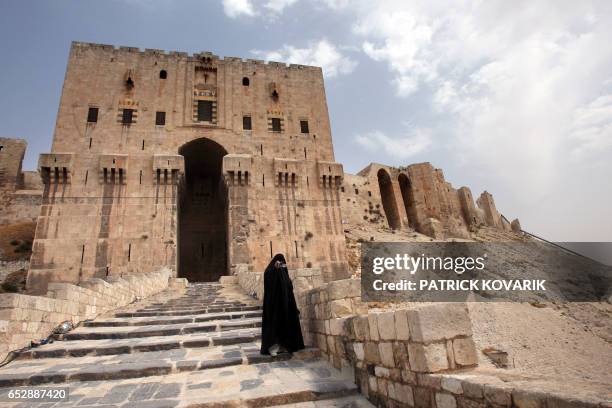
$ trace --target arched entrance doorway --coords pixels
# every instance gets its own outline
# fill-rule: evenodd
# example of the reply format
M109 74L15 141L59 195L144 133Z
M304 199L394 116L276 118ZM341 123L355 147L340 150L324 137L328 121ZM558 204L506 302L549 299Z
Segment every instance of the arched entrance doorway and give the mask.
M179 150L185 161L185 184L180 197L179 230L179 255L178 276L186 278L190 281L215 281L221 276L227 274L227 195L225 186L221 176L222 158L228 153L222 146L212 140L201 138L192 141L182 146Z
M391 179L387 171L383 169L380 169L377 174L378 182L384 211L390 228L395 229L400 229L400 220L392 184Z
M414 195L412 190L412 186L408 177L403 173L401 173L398 178L398 180L406 213L408 218L409 226L414 229L416 226L414 222L416 219L416 212L414 204Z

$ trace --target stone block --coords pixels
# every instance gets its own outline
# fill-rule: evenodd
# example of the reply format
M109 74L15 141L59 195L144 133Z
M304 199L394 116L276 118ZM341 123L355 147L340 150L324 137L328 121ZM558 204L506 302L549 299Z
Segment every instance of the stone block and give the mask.
M332 319L329 321L330 329L330 333L335 336L339 336L345 334L346 330L345 332L344 326L347 320L347 318L338 318L336 319Z
M461 336L472 336L471 323L466 305L460 303L452 304L435 304L418 307L417 309L407 311L410 333L412 341L427 343L440 340L451 339Z
M377 316L378 331L381 340L395 340L396 338L395 325L394 312L385 312L383 313L379 313Z
M436 393L435 395L436 407L439 408L456 408L457 406L457 402L455 398L451 394L443 393Z
M410 366L413 371L418 372L437 372L442 370L449 369L445 344L433 344L427 345L415 343L408 343L408 351Z
M387 367L393 368L395 367L395 363L393 349L393 344L389 342L380 342L379 345L379 353L381 360L382 364Z
M442 389L452 393L455 394L463 394L463 390L462 386L461 381L455 378L449 377L442 377L441 381L441 385Z
M416 375L419 386L427 387L438 391L442 389L441 382L441 376L437 374L424 374L418 373Z
M396 397L395 399L405 405L412 407L414 406L414 399L412 387L408 385L404 384L396 383L394 387L395 387L395 393Z
M370 339L369 326L369 321L367 316L356 316L351 319L353 325L353 329L356 340L363 341Z
M330 302L330 310L332 318L339 317L349 316L349 315L353 314L352 305L350 299L337 299L339 300L334 300Z
M368 316L368 323L369 327L370 339L374 341L378 341L380 339L379 335L377 319L377 313L369 313Z
M390 371L388 368L381 366L376 366L374 370L375 374L377 377L388 378L390 377Z
M487 402L494 405L502 407L510 407L512 402L512 388L502 385L488 385L488 384L484 386L484 397Z
M364 344L365 357L365 361L368 363L376 364L380 364L381 360L380 361L380 356L378 344L374 342L369 341Z
M452 340L452 346L454 357L455 363L460 366L469 366L476 365L478 361L477 353L475 344L471 337L461 338Z
M378 386L377 377L375 376L368 376L368 384L371 391L375 393L378 391Z
M396 310L394 319L395 321L395 328L396 336L397 340L410 340L410 334L407 314L407 310Z
M365 355L364 352L364 347L363 343L353 343L353 347L355 354L356 358L359 360L364 360Z
M516 389L512 391L512 397L513 405L519 408L545 408L546 404L546 399L547 395L543 393L539 392L535 392L531 390L524 390Z
M401 342L393 342L393 351L395 362L395 367L402 369L409 369L409 361L407 349L405 344Z

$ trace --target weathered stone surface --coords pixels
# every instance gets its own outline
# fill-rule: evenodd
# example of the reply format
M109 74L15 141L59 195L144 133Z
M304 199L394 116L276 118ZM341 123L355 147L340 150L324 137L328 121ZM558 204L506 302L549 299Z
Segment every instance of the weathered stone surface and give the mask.
M472 332L471 325L466 305L458 303L450 304L435 304L422 306L407 312L410 331L412 341L428 343L435 341L450 339L460 336L471 336Z
M435 395L436 407L439 408L455 408L457 407L457 403L455 398L450 394L437 392Z
M381 363L380 355L379 350L378 344L374 342L366 342L364 345L365 355L365 359L368 363L379 364Z
M331 313L330 317L334 318L348 316L353 314L352 305L350 299L337 299L339 300L334 300L330 302Z
M383 365L391 368L395 367L394 353L393 348L393 344L389 342L380 342L379 345L379 354Z
M461 381L457 379L449 377L442 377L441 381L441 385L442 389L452 393L455 394L462 394L463 392Z
M395 386L395 394L398 401L411 407L414 406L414 401L413 390L409 385L396 383Z
M484 385L484 396L485 400L492 404L503 407L510 407L512 402L512 388L501 385Z
M353 343L353 346L356 358L359 360L363 360L365 356L363 343Z
M377 313L369 313L368 316L368 323L369 327L370 339L373 341L377 341L380 339L378 326Z
M461 338L452 340L452 346L455 363L461 366L469 366L476 365L478 362L476 347L472 337L468 337L466 338Z
M437 372L448 368L448 364L445 344L432 344L428 345L409 343L408 346L408 350L410 366L413 371L420 372Z
M395 340L396 338L395 323L394 312L386 312L377 314L377 322L379 334L381 340Z
M395 328L396 336L397 340L410 340L410 333L407 312L408 311L400 309L395 311Z
M516 389L512 391L512 400L513 404L518 408L544 408L546 405L546 399L547 395L543 393L530 390L524 390Z

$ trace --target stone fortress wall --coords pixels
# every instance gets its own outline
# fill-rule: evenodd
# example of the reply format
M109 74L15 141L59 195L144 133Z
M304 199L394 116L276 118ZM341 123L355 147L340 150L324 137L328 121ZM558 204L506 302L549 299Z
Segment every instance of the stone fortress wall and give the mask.
M261 269L272 253L285 252L292 267L320 266L327 280L345 277L347 273L337 185L342 181L342 167L334 158L321 68L220 57L207 53L193 55L92 44L72 43L51 152L40 156L39 168L45 187L28 279L28 291L43 294L49 281L77 282L85 278L149 272L163 265L192 280L211 280L231 272L234 264L247 263Z
M273 253L284 252L291 269L319 268L325 282L349 277L344 230L349 226L376 225L398 230L417 231L437 239L467 238L474 228L484 225L502 230L521 230L517 220L512 227L498 211L491 195L485 191L475 203L468 187L454 188L444 180L442 171L425 162L398 168L372 163L356 175L345 174L340 163L335 162L322 72L320 68L227 57L220 58L208 52L191 54L74 42L71 47L51 151L40 156L38 174L20 170L26 142L4 138L0 185L2 218L8 222L21 217L38 219L27 283L28 293L45 294L50 281L76 283L86 279L152 272L163 266L192 281L217 279L222 275L236 273L236 266L246 264L253 271L263 270Z

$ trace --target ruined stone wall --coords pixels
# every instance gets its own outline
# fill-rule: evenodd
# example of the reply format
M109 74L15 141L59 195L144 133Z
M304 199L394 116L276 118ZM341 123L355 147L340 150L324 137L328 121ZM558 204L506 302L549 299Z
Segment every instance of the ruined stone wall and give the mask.
M227 224L227 269L218 273L231 273L235 264L248 263L261 270L270 259L270 253L285 252L291 267L320 267L328 280L347 276L338 191L343 172L334 157L321 68L228 58L221 59L209 53L195 55L82 43L72 43L53 141L52 153L40 156L39 167L45 186L28 281L28 291L42 294L49 281L77 282L85 278L148 272L159 266L167 266L176 272L179 263L181 199L186 187L185 172L190 166L181 155L189 142L209 141L226 154L221 174L228 188L225 200ZM122 123L126 111L133 118L130 124ZM164 112L165 123L159 124L159 112ZM201 103L204 107L204 116L198 117ZM246 118L250 118L251 129L246 129Z
M363 225L385 226L395 230L411 229L435 238L469 238L471 231L480 226L487 226L502 230L511 230L511 226L497 210L492 195L487 192L483 193L475 204L469 187L455 188L445 180L442 170L434 168L430 163L420 163L398 168L372 163L356 175L345 175L341 200L343 219L345 223L356 226Z
M385 216L378 184L368 178L360 176L345 174L341 190L340 198L342 210L343 225L346 227L361 226L359 225L382 227L389 225Z
M32 221L37 219L40 208L42 189L40 178L37 172L22 172L22 165L27 145L26 141L21 139L0 138L0 224L7 224L27 220Z

